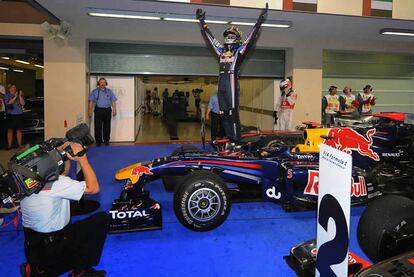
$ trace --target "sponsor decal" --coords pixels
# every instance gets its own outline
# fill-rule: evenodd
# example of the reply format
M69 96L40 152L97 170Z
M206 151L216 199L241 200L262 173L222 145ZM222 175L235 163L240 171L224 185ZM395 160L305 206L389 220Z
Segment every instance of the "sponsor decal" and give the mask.
M39 182L30 178L29 178L24 181L27 187L30 189L32 188L39 183Z
M332 147L350 154L354 151L358 153L363 156L366 156L378 162L380 159L379 155L371 149L373 142L372 136L377 132L375 128L368 130L365 137L356 131L351 128L331 128L328 133L327 137L330 137L323 142L323 143Z
M308 179L306 187L305 186L304 194L317 196L318 194L319 180L319 171L315 170L308 170ZM351 196L357 197L366 196L367 194L367 188L365 178L362 176L358 176L358 181L356 182L353 177L352 180Z
M398 151L400 152L392 153L382 153L382 156L385 157L397 157L395 158L400 157L403 155L403 151L401 150Z
M140 210L130 210L122 211L114 210L116 211L110 210L112 211L109 211L112 217L112 219L122 219L129 218L127 219L135 218L139 217L140 218L149 216L146 211L147 210L138 211Z
M270 198L279 199L281 198L281 194L280 192L276 192L276 188L277 187L273 186L272 187L266 190L266 195Z
M231 63L235 61L235 58L233 57L220 57L220 63Z
M131 172L131 175L134 176L142 176L144 174L149 175L153 175L150 168L148 167L139 165L139 166L134 167Z

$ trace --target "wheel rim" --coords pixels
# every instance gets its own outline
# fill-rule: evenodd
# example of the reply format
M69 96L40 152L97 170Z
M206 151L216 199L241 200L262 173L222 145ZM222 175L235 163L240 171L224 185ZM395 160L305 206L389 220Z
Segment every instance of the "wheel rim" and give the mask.
M200 188L191 194L187 205L188 207L189 214L195 219L203 222L208 221L214 218L218 213L221 206L221 202L218 193L213 190L209 188Z

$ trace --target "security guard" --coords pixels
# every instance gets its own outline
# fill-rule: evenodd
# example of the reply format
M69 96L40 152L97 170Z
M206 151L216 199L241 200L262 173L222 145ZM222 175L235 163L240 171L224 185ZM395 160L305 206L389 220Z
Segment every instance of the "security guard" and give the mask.
M327 126L335 125L334 124L335 120L335 116L337 115L340 109L340 106L339 97L337 94L337 87L335 86L330 86L329 89L329 94L324 96L322 99L322 106L323 124Z
M106 87L108 84L105 78L100 78L98 82L98 88L94 89L91 93L89 99L89 117L93 116L92 115L92 111L96 112L95 113L94 120L94 130L96 143L97 147L101 145L103 140L105 145L109 145L111 126L111 114L115 117L117 113L116 108L116 103L117 99L112 90Z
M349 86L345 86L343 90L343 94L339 96L340 106L340 110L341 116L350 117L358 117L359 115L357 109L359 104L357 100L356 101L356 96L352 94L352 90Z
M371 85L367 85L363 88L363 92L358 94L359 109L358 109L361 115L365 115L373 113L372 112L372 108L376 103L376 98L372 93L373 89Z

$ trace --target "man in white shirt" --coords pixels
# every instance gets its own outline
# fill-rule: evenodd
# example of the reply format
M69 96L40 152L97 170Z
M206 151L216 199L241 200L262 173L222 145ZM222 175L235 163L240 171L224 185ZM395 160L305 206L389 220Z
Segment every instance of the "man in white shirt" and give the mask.
M85 219L71 224L70 219L70 200L78 201L85 194L95 194L99 192L99 184L94 171L89 163L86 154L82 156L75 155L84 149L80 144L70 143L74 156L67 154L70 159L78 162L85 177L85 181L77 181L61 174L56 182L46 184L40 192L25 198L21 201L21 208L25 239L25 253L27 262L22 269L25 276L57 276L70 270L70 276L105 276L105 271L96 271L92 267L98 265L109 227L109 219L107 213L99 212Z

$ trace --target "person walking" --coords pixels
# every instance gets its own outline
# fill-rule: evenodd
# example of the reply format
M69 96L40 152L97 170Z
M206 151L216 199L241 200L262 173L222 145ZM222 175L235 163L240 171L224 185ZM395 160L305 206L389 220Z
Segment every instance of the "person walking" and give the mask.
M91 93L89 99L89 117L91 117L94 110L94 130L96 145L99 146L103 143L109 146L111 127L111 115L115 117L117 113L116 104L117 99L112 90L106 87L108 84L105 78L100 78L98 82L98 88L94 89Z

